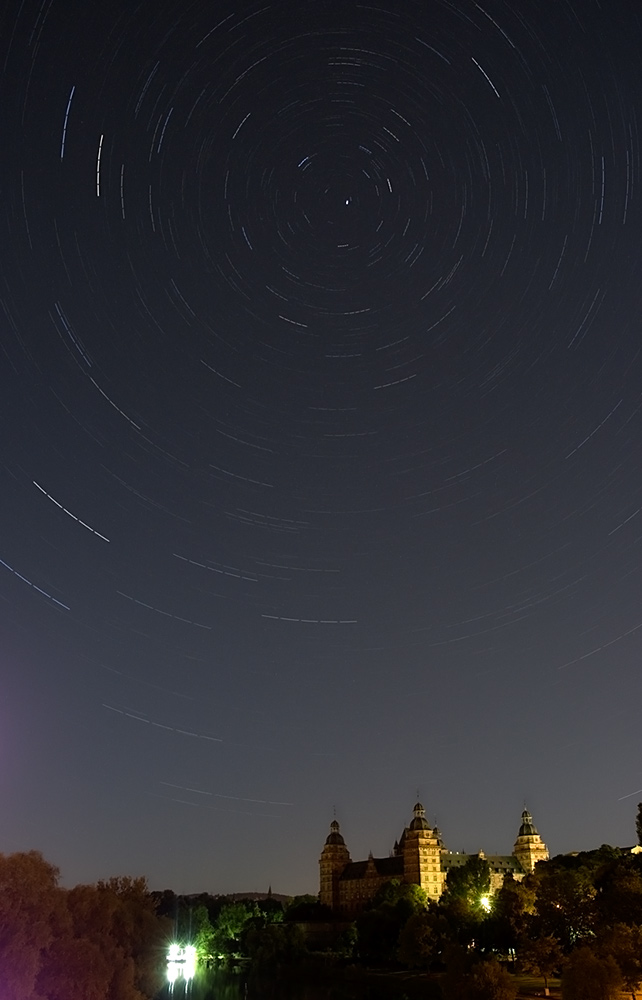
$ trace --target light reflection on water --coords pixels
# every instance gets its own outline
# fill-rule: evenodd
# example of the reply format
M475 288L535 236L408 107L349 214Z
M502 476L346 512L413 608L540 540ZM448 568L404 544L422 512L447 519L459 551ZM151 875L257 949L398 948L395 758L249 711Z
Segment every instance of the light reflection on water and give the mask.
M285 980L276 973L261 979L250 975L250 980L246 983L245 974L234 975L216 970L197 969L194 979L188 982L177 978L172 993L168 984L158 995L156 1000L408 1000L409 992L390 985L375 985L339 979L331 983L320 981L313 977L307 982L292 982L288 976ZM421 996L422 1000L433 1000L441 994L425 988L421 993L413 993L412 997Z
M168 968L168 983L158 995L157 1000L203 1000L250 1000L247 994L245 983L237 976L228 975L217 971L204 969L197 969L193 977L187 978L178 974L170 978L170 972L176 972Z
M175 943L170 946L168 954L166 974L167 982L167 988L169 995L174 995L177 982L184 985L184 994L191 994L191 984L196 973L197 964L196 949L191 945L183 947Z

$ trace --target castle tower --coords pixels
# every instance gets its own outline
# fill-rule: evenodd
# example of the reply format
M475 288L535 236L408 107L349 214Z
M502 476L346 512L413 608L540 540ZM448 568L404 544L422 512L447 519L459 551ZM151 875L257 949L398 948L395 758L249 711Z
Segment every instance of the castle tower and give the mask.
M513 853L526 873L533 872L536 862L549 860L549 852L533 823L531 814L525 809L522 814L522 823L514 846Z
M442 846L439 833L431 830L425 816L425 809L419 801L415 806L413 819L401 838L400 846L404 861L404 881L418 885L428 893L430 899L438 899L443 890L444 874L441 869L441 852Z
M335 910L339 909L339 878L345 867L350 861L350 855L340 831L339 823L333 819L320 859L320 886L319 899L321 903Z

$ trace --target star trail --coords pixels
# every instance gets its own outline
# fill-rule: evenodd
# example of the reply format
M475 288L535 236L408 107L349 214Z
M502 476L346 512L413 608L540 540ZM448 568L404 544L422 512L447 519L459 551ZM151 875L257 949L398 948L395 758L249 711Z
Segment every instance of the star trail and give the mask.
M419 795L451 846L506 853L511 848L525 798L552 853L634 842L632 789L640 788L642 409L640 114L642 15L633 1L405 0L192 4L108 1L99 7L48 0L9 1L2 16L2 150L0 554L0 773L4 798L0 851L41 849L70 884L116 874L145 874L153 887L189 891L317 891L317 859L334 809L353 849L385 853Z

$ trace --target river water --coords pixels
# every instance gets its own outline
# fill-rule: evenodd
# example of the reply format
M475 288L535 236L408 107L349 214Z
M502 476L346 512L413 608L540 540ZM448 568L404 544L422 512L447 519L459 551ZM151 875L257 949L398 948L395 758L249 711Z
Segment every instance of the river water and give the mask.
M320 982L313 979L303 982L280 979L278 975L262 979L251 977L247 980L244 974L235 975L223 973L217 970L204 970L198 969L194 979L187 983L179 978L172 986L166 985L156 1000L400 1000L417 994L407 983L395 982L387 978L381 982L344 980L340 977L334 982ZM435 996L435 992L424 985L419 995L425 1000Z

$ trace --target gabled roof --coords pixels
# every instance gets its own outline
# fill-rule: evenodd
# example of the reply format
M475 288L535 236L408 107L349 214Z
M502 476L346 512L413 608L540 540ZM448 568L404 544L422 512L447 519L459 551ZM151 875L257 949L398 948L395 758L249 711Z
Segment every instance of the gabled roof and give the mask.
M397 877L402 877L404 873L402 857L393 856L384 858L371 858L366 861L358 861L347 864L340 876L340 881L364 879L367 875L368 866L372 864L378 876L390 879Z

